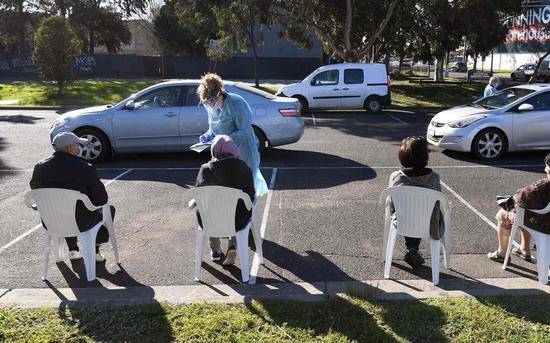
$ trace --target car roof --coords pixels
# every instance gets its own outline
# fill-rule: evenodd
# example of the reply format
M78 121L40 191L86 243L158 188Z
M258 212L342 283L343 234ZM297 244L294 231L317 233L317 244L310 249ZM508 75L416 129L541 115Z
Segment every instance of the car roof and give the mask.
M537 91L550 89L550 85L544 84L522 84L524 85L514 86L510 88L520 88L532 90Z
M318 68L318 70L322 70L323 69L337 67L337 66L354 67L361 68L361 67L378 65L379 66L385 66L384 64L378 63L337 63L339 64L334 64L324 65Z
M200 79L179 79L175 80L171 80L162 82L156 84L152 86L167 86L172 85L176 86L181 85L191 85L189 84L195 85L199 83L200 83ZM223 80L224 85L233 85L237 82L230 81L227 81Z

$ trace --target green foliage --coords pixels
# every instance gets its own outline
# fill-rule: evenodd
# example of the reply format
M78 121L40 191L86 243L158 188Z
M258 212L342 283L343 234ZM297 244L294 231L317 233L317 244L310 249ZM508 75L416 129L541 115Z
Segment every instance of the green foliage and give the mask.
M349 342L441 342L445 341L472 342L522 341L541 342L547 341L550 334L549 296L534 297L480 298L453 298L429 300L391 301L387 302L348 297L321 303L305 303L286 301L266 301L235 305L221 304L194 304L182 306L171 306L156 304L127 307L91 307L29 310L25 309L0 309L0 340L7 342L67 341L78 342L106 341L113 342Z
M60 16L52 16L45 19L36 31L34 39L34 45L33 60L38 69L40 74L47 79L56 81L58 88L58 93L61 94L63 90L64 84L72 79L74 73L73 69L75 58L78 54L80 48L80 44L76 35L65 18Z

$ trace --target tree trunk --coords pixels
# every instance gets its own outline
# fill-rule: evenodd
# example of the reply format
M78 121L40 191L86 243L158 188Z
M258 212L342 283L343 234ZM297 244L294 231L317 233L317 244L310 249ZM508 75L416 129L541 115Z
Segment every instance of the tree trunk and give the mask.
M258 89L259 87L258 64L258 59L256 47L256 44L254 36L254 22L253 22L250 27L249 35L250 41L250 47L252 48L254 59L254 73L255 85Z
M94 47L95 43L94 34L95 36L93 29L91 29L89 33L89 42L88 53L93 55L94 53Z
M474 57L474 61L473 68L474 72L477 71L477 65L478 55L476 52L473 57Z
M399 56L399 60L398 71L401 72L402 70L402 64L404 59L404 55L400 55L402 56Z
M385 63L386 69L389 73L390 67L390 50L387 48L385 52L384 65Z
M548 50L538 61L535 67L535 69L532 76L531 77L528 82L530 84L534 83L538 75L539 70L542 63L547 56L550 55L550 50Z
M64 88L64 80L57 80L57 84L58 90L57 95L60 96L62 95Z
M434 76L434 81L436 82L440 82L444 81L444 73L443 71L444 63L443 64L444 58L445 57L441 56L440 57L436 59L436 66Z

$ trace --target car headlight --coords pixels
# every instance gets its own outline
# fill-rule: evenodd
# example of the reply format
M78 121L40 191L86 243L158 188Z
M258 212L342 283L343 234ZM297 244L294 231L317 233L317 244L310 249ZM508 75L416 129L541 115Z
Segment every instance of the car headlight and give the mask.
M476 115L478 116L473 116L467 117L457 121L449 122L447 125L453 128L464 128L477 121L485 118L485 116L481 115Z
M69 117L64 119L60 119L55 121L52 127L53 128L60 128L66 126L67 126L70 121Z

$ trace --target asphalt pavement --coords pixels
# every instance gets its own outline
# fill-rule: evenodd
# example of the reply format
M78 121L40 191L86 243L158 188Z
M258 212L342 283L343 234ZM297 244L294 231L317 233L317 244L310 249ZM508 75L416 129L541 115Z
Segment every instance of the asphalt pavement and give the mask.
M408 135L424 135L431 114L402 111L386 111L380 114L330 111L305 115L306 128L304 136L298 143L269 150L262 158L262 173L272 188L272 194L261 201L260 210L264 217L264 265L258 267L256 283L374 280L383 279L383 257L382 236L384 208L378 202L380 192L387 186L390 173L399 168L397 153L400 140ZM122 264L121 268L115 264L109 244L102 248L108 261L97 266L98 281L85 282L83 261L51 263L49 283L40 281L44 237L37 213L22 204L34 163L52 153L48 140L48 130L57 115L54 111L0 111L0 288L83 287L118 286L126 287L143 285L162 286L194 284L194 263L196 219L194 213L186 210L183 198L186 189L193 185L199 167L209 156L190 153L120 155L96 166L102 179L106 184L111 203L118 209L115 223ZM441 279L465 279L515 277L536 278L536 266L513 257L509 271L502 271L499 264L487 260L486 253L496 249L495 214L497 210L495 195L511 194L520 187L544 177L542 152L509 154L497 163L485 164L467 154L433 151L430 157L430 166L439 173L444 184L443 192L453 201L451 270L441 270ZM431 279L429 242L420 244L427 265L413 271L403 262L404 242L399 239L395 250L391 276L396 279ZM225 268L209 260L205 251L201 281L207 284L240 283L240 266Z

